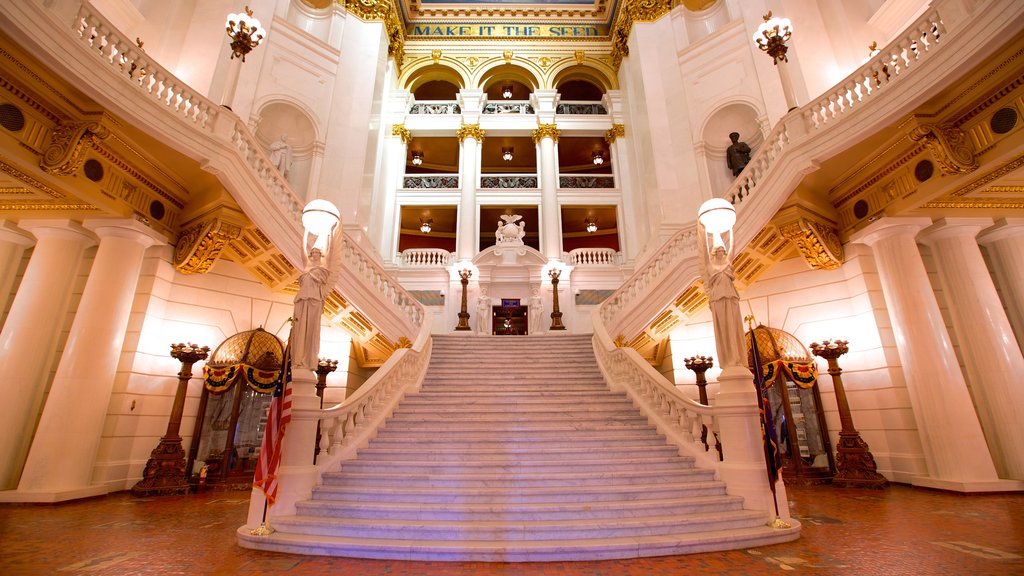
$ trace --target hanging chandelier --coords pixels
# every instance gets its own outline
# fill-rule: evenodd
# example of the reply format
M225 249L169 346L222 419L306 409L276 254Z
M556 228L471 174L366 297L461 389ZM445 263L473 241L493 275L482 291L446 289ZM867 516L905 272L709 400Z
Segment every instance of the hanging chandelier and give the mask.
M764 22L760 24L757 30L753 36L753 40L759 48L773 58L773 63L777 65L780 60L788 63L786 42L791 38L793 30L790 19L774 17L770 10L763 18Z
M416 166L422 165L423 161L423 153L420 151L412 151L412 158L411 163Z
M603 151L595 151L592 153L593 165L602 165L604 162Z
M244 62L246 54L259 45L265 35L265 31L262 27L258 19L254 18L252 10L246 5L243 13L237 13L229 14L225 25L227 34L232 40L230 44L232 52L230 59L239 58Z
M420 226L420 231L425 234L430 232L432 229L432 218L420 218L421 225Z
M507 162L511 162L513 158L514 152L514 147L502 147L502 156L503 160Z

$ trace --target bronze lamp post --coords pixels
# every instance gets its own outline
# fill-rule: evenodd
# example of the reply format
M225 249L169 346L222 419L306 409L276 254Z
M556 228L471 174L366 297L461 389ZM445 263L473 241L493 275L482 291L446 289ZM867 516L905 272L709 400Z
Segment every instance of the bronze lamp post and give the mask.
M867 488L886 488L889 482L877 471L877 467L868 445L860 436L854 426L841 376L842 371L837 361L840 356L848 352L848 342L841 340L830 341L825 340L820 343L815 342L810 345L812 353L827 360L829 366L828 373L832 376L841 422L841 428L836 453L836 465L837 471L832 480L833 486Z
M455 328L456 331L469 331L471 328L468 322L470 315L467 308L467 289L470 277L472 276L472 271L468 269L461 269L459 273L461 280L462 291L461 296L461 308L457 318L459 318L457 326Z
M166 433L152 452L143 472L143 478L130 491L136 496L168 495L188 492L190 488L186 476L186 459L179 433L187 391L187 385L192 376L192 368L195 363L208 357L209 347L180 343L171 345L171 356L181 362L182 367L178 375L178 385Z
M560 268L551 268L548 273L551 280L553 290L552 311L550 315L552 322L549 330L567 330L561 321L562 313L559 309L558 292L558 285L561 272Z
M320 408L323 409L323 403L324 391L326 387L326 379L328 375L336 370L339 362L336 360L321 358L318 363L316 371L317 378L316 393L320 400ZM320 445L321 437L321 423L318 419L317 425L316 444L314 454L314 464L316 464L317 458L321 451Z
M698 356L684 358L684 364L686 368L694 372L696 376L696 383L698 387L700 404L709 405L709 402L706 388L707 384L706 375L706 371L714 366L713 358L709 356ZM707 426L702 424L701 440L704 446L706 451L710 449L707 440L708 433ZM721 443L715 433L716 448L721 459L722 452Z

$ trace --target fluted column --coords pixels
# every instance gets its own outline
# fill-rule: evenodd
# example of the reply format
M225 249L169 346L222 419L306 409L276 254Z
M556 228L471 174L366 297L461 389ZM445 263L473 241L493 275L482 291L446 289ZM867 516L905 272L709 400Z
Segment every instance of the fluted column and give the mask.
M12 222L5 220L0 220L0 310L5 309L11 292L19 265L24 255L24 250L35 243L35 239L28 233L20 229Z
M870 225L853 236L851 241L872 247L883 293L893 329L905 379L928 469L929 476L913 478L912 484L945 489L968 491L991 489L998 485L998 476L970 397L916 242L918 232L932 223L928 218L885 218Z
M379 215L376 219L378 223L377 231L378 237L374 239L386 263L394 260L397 249L395 242L399 231L395 228L400 225L396 218L396 197L398 189L402 187L402 180L405 172L407 148L412 139L411 132L403 125L397 124L392 126L391 137L385 140L384 177L376 208Z
M478 234L476 196L479 162L479 150L485 134L478 124L465 124L458 130L457 135L461 143L460 164L460 173L461 195L458 219L457 256L459 260L469 261L476 255Z
M67 220L41 220L23 223L22 227L33 235L37 241L0 336L0 371L4 376L4 401L0 403L0 489L15 489L26 456L52 364L53 347L64 324L63 320L84 250L94 243L92 236L80 226Z
M555 124L541 124L533 132L533 138L538 147L539 153L539 166L540 176L539 180L541 191L540 232L542 253L550 260L560 260L562 251L560 228L560 214L557 197L558 192L556 147L560 131Z
M624 124L616 123L605 134L605 140L609 147L616 186L622 193L622 216L625 225L620 225L622 247L621 249L627 260L633 261L640 251L643 240L648 236L647 221L644 208L644 201L638 194L639 187L635 186L634 167L632 163L631 144L627 138Z
M88 495L108 407L138 279L146 249L166 239L137 220L95 220L84 223L100 239L96 254L35 434L19 485L19 491L48 493L44 500L61 500Z
M976 239L978 233L993 223L988 219L943 219L922 232L921 239L931 247L943 288L951 304L950 309L965 366L970 379L974 402L997 470L1001 477L1024 480L1024 389L1020 382L1024 372L1024 360Z
M1016 334L1018 345L1024 350L1024 266L1020 266L1024 259L1024 218L1004 218L996 221L995 225L982 232L978 239L980 243L986 247L996 280L1001 292L1008 319Z

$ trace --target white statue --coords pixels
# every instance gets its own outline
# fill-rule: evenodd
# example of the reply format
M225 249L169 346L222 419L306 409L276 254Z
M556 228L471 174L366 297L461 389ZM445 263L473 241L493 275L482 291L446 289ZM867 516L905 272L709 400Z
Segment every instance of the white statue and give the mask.
M495 233L496 237L496 244L499 246L520 246L524 244L523 238L525 237L525 223L521 221L522 215L502 215Z
M283 177L288 178L293 160L293 150L291 146L288 142L288 137L287 133L282 133L277 141L273 142L270 146L270 151L269 158L272 164L276 167Z
M481 291L478 298L477 309L477 334L491 334L490 325L490 320L492 313L492 306L491 299L487 294L486 287L481 287Z
M540 289L538 285L532 288L532 294L529 300L529 334L540 334L544 331L543 320L543 304L539 293Z
M728 251L725 246L717 246L713 248L707 263L708 273L705 289L708 296L712 313L715 338L719 364L723 368L731 366L746 366L746 347L739 303L739 295L734 284L734 271L728 257Z
M341 226L337 225L332 233L332 239L322 244L326 246L328 261L324 262L324 254L317 245L318 237L308 234L305 244L306 250L305 269L298 279L299 289L294 301L293 321L291 340L292 364L294 368L316 370L319 358L321 320L325 301L336 283L341 266L341 249L331 249L340 240Z

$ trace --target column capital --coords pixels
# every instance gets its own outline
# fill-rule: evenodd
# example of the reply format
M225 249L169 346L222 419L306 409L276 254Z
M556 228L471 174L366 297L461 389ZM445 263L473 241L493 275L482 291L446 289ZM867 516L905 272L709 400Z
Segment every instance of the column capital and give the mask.
M457 130L456 134L460 143L464 141L467 138L472 138L478 142L482 143L485 137L486 133L480 126L479 124L464 124Z
M10 221L5 219L0 219L0 241L5 241L25 247L35 244L35 239L32 235L18 227L16 223Z
M110 237L122 238L132 240L147 248L154 245L167 242L167 238L163 235L135 219L90 219L83 222L83 226L87 229L93 231L100 240Z
M604 138L607 144L611 145L620 137L625 137L625 128L624 124L616 123L610 129L605 132Z
M851 235L849 242L864 244L871 246L886 238L897 236L908 236L915 237L923 229L931 225L932 219L925 217L885 217L870 224L866 227Z
M982 230L992 225L993 221L989 218L942 218L922 230L919 234L920 241L930 245L937 241L953 237L967 237L973 240Z
M532 130L532 136L535 143L538 143L545 138L549 138L557 143L560 132L556 124L539 124L537 129Z
M404 126L404 124L392 124L391 135L397 137L398 137L402 140L403 144L408 145L412 141L413 137L411 131Z
M977 238L980 244L987 245L1004 239L1013 238L1019 238L1024 239L1024 218L1003 218L995 221L994 225L982 231Z
M65 219L40 219L20 222L20 227L30 233L38 240L44 238L57 238L78 239L84 241L87 247L97 243L94 235L77 222Z

